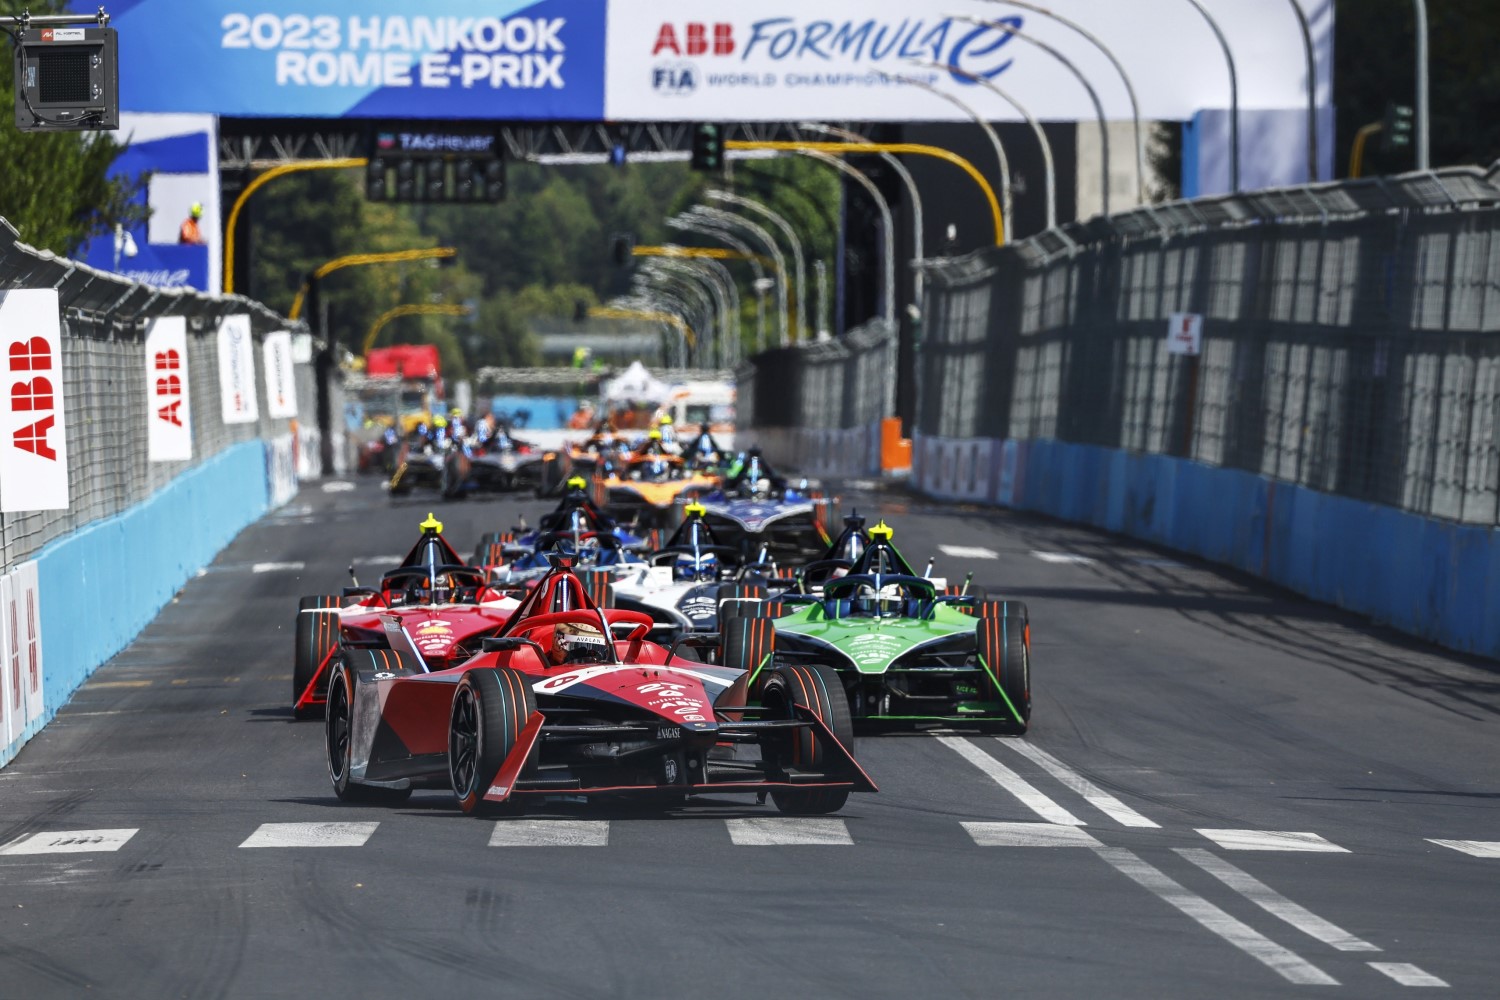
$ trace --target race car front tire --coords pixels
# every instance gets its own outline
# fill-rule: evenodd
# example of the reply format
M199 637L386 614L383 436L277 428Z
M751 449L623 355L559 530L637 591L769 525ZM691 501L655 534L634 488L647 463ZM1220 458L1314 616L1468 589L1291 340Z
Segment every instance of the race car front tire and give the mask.
M797 718L792 705L804 706L819 718L851 754L854 746L853 725L846 694L836 671L822 664L790 664L777 667L767 677L761 691L761 702L768 710L768 717ZM774 789L769 795L779 811L791 815L818 815L836 812L845 805L850 789ZM811 727L794 731L789 763L791 767L799 771L825 772L834 760L834 754Z
M1009 729L1023 733L1028 729L1031 709L1029 620L1026 604L1016 601L1003 601L993 603L994 617L987 615L978 622L977 646L986 674L984 685L988 699L1005 704Z
M357 674L346 662L335 663L329 682L327 712L325 722L325 745L328 768L335 793L340 800L348 802L389 805L399 805L411 796L411 788L397 789L360 784L352 780L352 722Z
M302 719L321 717L323 705L311 705L298 709L296 705L315 677L320 664L339 643L340 618L337 614L320 613L340 606L340 598L330 595L301 597L294 635L294 659L292 700L295 718Z
M536 707L535 696L524 674L507 667L473 669L466 672L455 689L449 723L449 765L452 787L461 809L468 815L483 816L520 812L520 802L513 800L503 805L486 802L484 798L491 782L512 750ZM529 762L522 772L526 773L535 762Z
M734 617L727 620L720 618L721 647L720 666L746 671L748 678L749 692L757 692L764 679L764 672L773 660L775 643L775 627L772 619L760 617Z

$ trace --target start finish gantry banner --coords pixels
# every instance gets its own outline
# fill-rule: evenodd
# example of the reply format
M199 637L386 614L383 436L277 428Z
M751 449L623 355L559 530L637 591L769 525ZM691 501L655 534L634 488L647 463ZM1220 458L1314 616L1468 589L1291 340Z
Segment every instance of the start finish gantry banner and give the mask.
M1047 46L1067 57L1097 87L1110 118L1128 118L1129 106L1119 75L1099 49L1038 7L1084 25L1118 56L1138 93L1144 118L1185 121L1202 109L1228 107L1229 81L1224 55L1208 23L1189 0L1041 0L1027 4L973 0L918 5L906 0L627 0L357 0L116 0L108 6L120 35L121 103L126 112L198 112L218 115L588 121L961 120L964 111L892 76L907 75L953 94L994 120L1019 119L1014 106L962 75L920 67L920 61L953 66L994 82L1043 120L1090 120L1096 112L1084 87ZM1242 108L1291 109L1306 107L1306 61L1293 0L1202 0L1228 38L1238 66ZM1320 106L1331 103L1332 2L1297 0L1312 20ZM91 13L96 1L75 2L73 9Z

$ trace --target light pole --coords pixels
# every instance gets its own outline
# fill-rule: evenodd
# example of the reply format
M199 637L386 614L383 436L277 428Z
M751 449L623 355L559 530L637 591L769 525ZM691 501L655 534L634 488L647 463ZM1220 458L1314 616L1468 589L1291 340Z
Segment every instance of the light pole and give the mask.
M817 150L802 150L802 154L829 165L851 177L865 189L877 203L882 218L884 250L884 290L882 311L883 319L888 323L894 323L895 271L895 255L893 218L888 201L873 182L863 173L839 157Z
M1012 35L1035 46L1056 59L1077 78L1086 90L1095 109L1099 127L1102 162L1101 181L1101 203L1102 215L1110 214L1110 149L1107 118L1101 101L1095 88L1074 62L1056 48L1004 22L990 21L965 15L951 15L952 19L981 26Z
M328 160L293 163L273 167L253 179L237 197L227 217L223 258L223 270L222 282L224 294L232 294L235 290L234 272L235 266L235 241L239 215L250 196L267 183L279 177L292 173L328 169L346 169L367 166L367 158L345 158Z
M710 200L753 211L772 222L786 238L792 250L797 307L794 313L802 330L801 337L806 337L809 325L806 319L807 305L805 276L806 266L800 239L785 218L757 200L716 189L705 191L705 196Z
M1145 188L1146 166L1145 141L1143 133L1139 101L1131 78L1114 52L1095 35L1081 24L1027 0L991 0L1043 15L1069 28L1083 37L1098 49L1110 62L1122 80L1131 104L1137 167L1137 196L1140 203L1144 205L1147 201ZM971 75L959 72L966 80Z
M1040 146L1044 164L1046 204L1046 230L1056 229L1056 175L1052 147L1040 123L1027 108L991 80L955 66L920 60L910 60L913 65L931 69L945 70L986 89L1008 103L1020 113L1034 132ZM918 252L916 257L921 258L922 254Z
M1224 55L1229 75L1230 85L1230 113L1231 193L1240 193L1239 119L1238 78L1232 51L1220 26L1199 0L1185 0L1199 12L1209 25L1219 43Z
M880 153L881 158L891 166L902 179L912 203L914 224L913 251L915 259L919 262L925 259L924 250L924 219L923 206L919 190L909 170L894 154ZM865 137L844 128L815 123L799 123L798 130L811 131L835 136L853 142L865 142ZM913 301L920 309L924 299L924 271L919 267L913 270Z
M697 205L688 212L690 216L720 223L720 228L737 226L744 231L749 233L769 249L777 273L777 289L781 347L789 346L790 342L786 262L778 245L768 231L752 220L726 210Z
M1316 61L1310 25L1306 14L1301 5L1301 0L1288 0L1297 18L1303 43L1307 75L1307 132L1308 184L1316 183L1319 178L1318 135L1317 105L1316 101L1317 89Z
M978 125L988 138L997 158L1001 187L1001 205L1003 217L1003 226L1008 238L1012 230L1013 201L1010 164L1002 143L994 128L969 104L925 81L905 76L891 77L904 85L913 86L935 96L940 97L962 110Z
M749 262L755 274L753 285L756 289L757 325L756 351L764 350L766 345L765 296L764 288L769 288L770 279L766 278L760 255L753 252L750 247L730 231L680 215L666 220L668 227L702 236L719 242L741 253L741 258Z
M388 323L403 317L415 315L435 315L458 316L468 315L470 311L467 306L455 304L444 304L418 303L400 305L386 311L372 324L363 342L362 353L368 355L382 330Z
M712 341L719 337L720 306L715 296L705 292L699 275L683 273L664 267L661 261L651 261L642 270L647 280L684 293L684 301L691 299L699 308L703 321L701 326L702 338L701 350L697 352L697 359L701 366L712 347Z
M653 287L642 278L638 278L635 289L638 296L655 303L678 317L685 331L695 331L702 327L695 327L692 321L696 310L681 297L668 289ZM697 333L693 332L691 336L685 333L682 342L678 367L687 368L692 356L696 356L698 338Z
M709 288L719 310L717 354L721 365L729 352L729 341L737 339L736 312L731 303L731 297L720 283L718 274L710 269L704 269L693 265L715 263L704 259L662 257L653 261L656 267L681 276L685 279L699 281Z
M1428 14L1425 0L1414 0L1415 29L1416 33L1416 112L1416 168L1425 172L1430 169L1430 91Z

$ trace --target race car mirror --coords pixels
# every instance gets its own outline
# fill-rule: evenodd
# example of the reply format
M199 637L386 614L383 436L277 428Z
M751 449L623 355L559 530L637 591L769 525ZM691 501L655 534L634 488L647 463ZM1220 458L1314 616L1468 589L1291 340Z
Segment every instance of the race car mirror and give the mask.
M486 637L481 642L481 652L514 652L528 646L535 650L543 663L548 662L545 649L536 641L518 637Z

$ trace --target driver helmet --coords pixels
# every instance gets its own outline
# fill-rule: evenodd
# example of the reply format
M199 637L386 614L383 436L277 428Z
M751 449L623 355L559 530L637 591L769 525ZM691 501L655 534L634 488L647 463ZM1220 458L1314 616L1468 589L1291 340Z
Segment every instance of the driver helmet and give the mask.
M718 560L716 554L711 552L701 552L696 555L689 553L679 553L673 565L673 578L677 581L693 582L718 579Z
M901 609L903 595L899 585L888 585L877 590L875 587L866 585L860 587L854 599L854 607L858 612L878 616L888 616L898 614Z
M602 663L608 659L608 643L597 627L585 623L563 622L554 626L553 636L547 659L554 665Z

